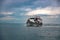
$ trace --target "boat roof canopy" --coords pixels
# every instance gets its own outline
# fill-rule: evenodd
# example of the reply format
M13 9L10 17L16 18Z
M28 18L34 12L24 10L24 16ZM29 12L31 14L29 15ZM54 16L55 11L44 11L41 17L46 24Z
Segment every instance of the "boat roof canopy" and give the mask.
M32 19L36 19L34 18L29 18Z

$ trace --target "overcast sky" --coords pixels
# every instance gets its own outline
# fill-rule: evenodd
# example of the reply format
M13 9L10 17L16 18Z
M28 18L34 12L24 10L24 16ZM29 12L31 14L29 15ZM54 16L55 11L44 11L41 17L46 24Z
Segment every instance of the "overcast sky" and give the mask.
M55 23L56 20L57 23L60 22L59 20L60 20L59 16L60 18L60 0L0 0L0 23L8 22L17 23L22 23L26 21L28 17L35 16L33 15L37 15L41 16L44 21L49 20L46 22L50 22L49 21L51 22L54 21ZM53 20L54 18L55 20L55 21Z

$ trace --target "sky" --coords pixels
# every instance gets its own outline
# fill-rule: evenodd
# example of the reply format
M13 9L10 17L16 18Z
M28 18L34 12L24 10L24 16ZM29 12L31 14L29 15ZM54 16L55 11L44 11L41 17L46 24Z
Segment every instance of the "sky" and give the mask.
M40 16L43 20L44 24L45 23L49 22L47 23L53 23L51 22L55 23L53 22L58 23L60 22L60 0L0 0L0 23L25 23L28 18L35 16ZM47 21L46 22L46 20L47 20Z

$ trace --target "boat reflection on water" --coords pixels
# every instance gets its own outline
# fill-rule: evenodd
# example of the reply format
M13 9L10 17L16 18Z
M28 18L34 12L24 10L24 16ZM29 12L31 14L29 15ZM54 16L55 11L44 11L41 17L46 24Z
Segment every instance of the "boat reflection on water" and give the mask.
M36 17L32 18L28 18L27 23L26 21L27 26L42 26L43 22L42 24L42 19L39 17Z

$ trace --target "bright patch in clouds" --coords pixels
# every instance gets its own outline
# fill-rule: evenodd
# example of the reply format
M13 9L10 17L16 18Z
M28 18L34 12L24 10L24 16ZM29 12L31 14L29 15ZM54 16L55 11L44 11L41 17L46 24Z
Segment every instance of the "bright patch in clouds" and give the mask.
M22 8L13 8L16 12L17 10L20 11L32 11L32 8L24 7L20 7Z
M52 15L60 14L60 7L46 7L44 8L37 8L34 10L28 12L25 14L29 16L41 14Z
M15 13L13 12L1 12L1 14L6 15L11 15Z

